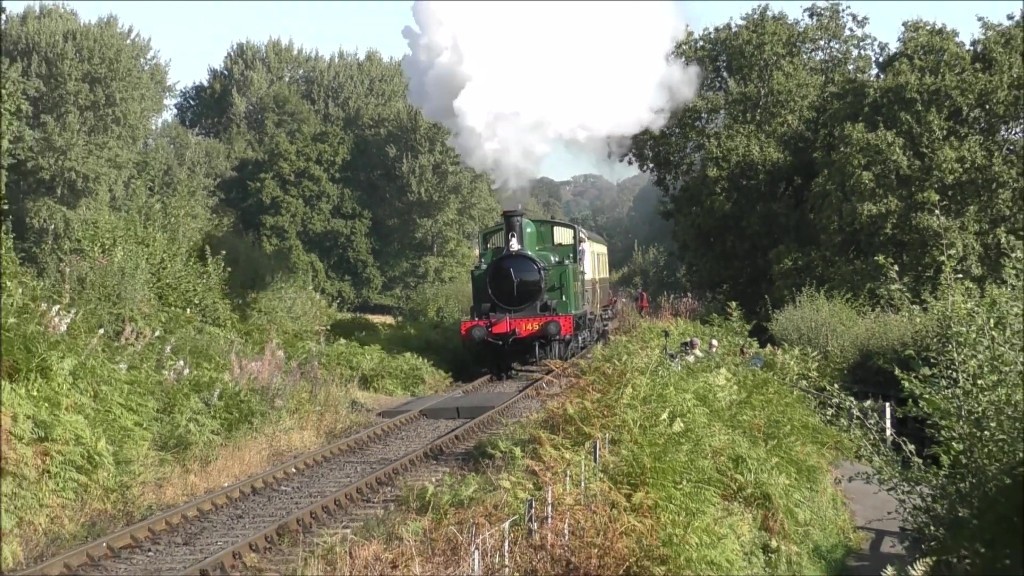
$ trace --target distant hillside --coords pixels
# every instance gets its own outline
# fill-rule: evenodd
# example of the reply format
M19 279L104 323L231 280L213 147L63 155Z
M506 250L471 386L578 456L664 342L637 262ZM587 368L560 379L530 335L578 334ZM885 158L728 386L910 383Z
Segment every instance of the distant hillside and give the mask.
M658 243L667 244L671 238L671 225L658 214L664 196L647 175L639 174L614 183L597 174L581 174L560 182L543 176L530 182L529 196L522 208L531 216L568 220L596 231L609 241L613 266L617 266L629 259L634 246L647 246Z

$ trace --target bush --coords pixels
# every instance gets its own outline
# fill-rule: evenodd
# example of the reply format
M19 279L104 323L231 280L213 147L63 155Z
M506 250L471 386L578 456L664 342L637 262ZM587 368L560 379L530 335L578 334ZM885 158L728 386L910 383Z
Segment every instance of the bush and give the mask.
M831 296L819 291L807 289L800 293L793 302L774 314L769 326L772 334L781 344L815 351L820 355L831 376L859 382L894 377L896 365L907 351L911 349L920 337L928 334L927 318L918 312L896 313L868 310L845 295Z
M660 569L670 573L805 573L826 571L842 558L853 534L843 500L831 483L830 468L842 440L819 421L809 400L790 386L785 367L751 370L735 352L746 339L743 333L712 333L687 321L668 325L678 341L693 334L705 342L716 336L721 351L679 371L670 370L650 344L659 338L660 325L649 324L611 348L601 351L583 373L593 379L597 401L581 420L592 422L579 432L591 432L596 425L615 434L620 455L609 480L650 502L651 523L658 528L662 552L647 566L637 566L643 572ZM586 438L579 433L576 444Z
M1024 473L1024 439L1021 431L1024 414L1024 309L1019 256L1004 285L992 283L983 293L968 283L947 278L939 295L926 300L926 307L898 313L865 310L848 299L807 291L774 316L771 327L775 337L789 346L806 348L819 353L830 373L859 384L888 383L910 402L897 405L895 417L923 423L930 445L922 458L917 447L901 441L895 454L876 429L864 430L866 453L872 457L878 482L896 496L912 539L912 553L928 557L933 569L941 572L1010 574L1024 570L1024 517L1021 484ZM849 409L861 409L854 403L848 403Z
M647 247L642 247L634 251L628 263L621 269L616 271L612 280L617 285L633 291L642 286L652 299L656 299L666 292L677 291L683 288L685 284L681 264L662 247L658 245L654 245Z
M419 321L403 319L391 325L377 323L365 317L352 315L341 318L331 326L331 332L335 337L350 339L363 345L376 347L392 355L413 354L429 361L432 365L457 379L471 376L474 372L475 360L463 345L459 332L459 323L439 320L423 320Z
M468 316L472 301L472 289L468 273L465 278L447 284L437 285L426 285L416 290L406 297L400 306L401 315L403 319L413 322L438 322L457 325L460 321Z
M1018 574L1024 571L1024 496L1024 437L1021 432L1024 415L1024 301L1019 267L1006 286L990 286L983 295L969 285L948 283L942 293L928 304L941 338L927 339L914 354L917 370L900 372L901 383L914 400L903 413L928 420L928 431L935 443L930 452L938 465L927 465L915 457L908 463L881 459L889 465L880 469L882 480L893 486L914 539L916 551L935 560L934 569L943 573Z

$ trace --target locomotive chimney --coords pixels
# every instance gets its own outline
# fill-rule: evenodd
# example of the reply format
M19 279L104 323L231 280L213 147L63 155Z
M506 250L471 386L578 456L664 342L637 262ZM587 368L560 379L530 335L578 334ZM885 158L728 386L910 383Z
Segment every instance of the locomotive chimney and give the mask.
M502 216L504 223L505 245L506 251L516 251L522 248L524 240L523 235L523 220L524 212L518 208L513 210L506 210L502 212Z

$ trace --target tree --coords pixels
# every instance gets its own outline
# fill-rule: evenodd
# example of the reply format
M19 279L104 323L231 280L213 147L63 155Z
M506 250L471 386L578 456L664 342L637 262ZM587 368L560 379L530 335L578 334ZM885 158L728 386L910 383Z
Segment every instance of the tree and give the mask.
M542 177L534 180L530 183L529 190L529 198L535 202L536 206L537 217L558 220L565 220L565 216L563 207L562 184L546 177Z
M11 141L5 152L6 192L11 205L13 231L30 261L38 260L40 247L61 236L61 208L72 208L88 196L118 195L133 172L133 161L152 130L154 120L163 111L165 98L170 94L166 66L153 51L150 42L112 16L100 18L93 23L82 23L74 11L61 5L28 6L21 12L7 17L3 24L5 82L19 83L26 113L3 116L26 134ZM7 74L20 76L21 80L6 80Z
M427 120L406 102L404 78L396 60L386 61L373 51L362 57L342 51L327 58L272 39L262 44L248 42L234 45L220 69L212 70L206 81L186 89L177 107L178 119L185 126L226 143L236 158L235 176L223 183L224 204L237 213L243 231L255 235L265 250L287 254L293 268L311 274L318 286L346 305L385 301L398 302L403 292L424 285L449 282L462 275L472 261L471 241L479 228L493 220L498 208L485 178L462 167L447 142L448 132Z
M809 198L820 235L819 265L836 271L823 279L853 292L871 293L884 283L885 268L875 264L880 259L901 272L917 297L935 290L944 266L949 265L968 278L982 284L1002 274L1006 255L1021 243L1024 222L1018 206L1024 190L1024 170L1018 150L1011 149L1013 128L1020 131L1019 94L1020 79L1021 24L1019 19L1013 26L983 25L983 35L971 50L957 40L955 31L917 21L905 24L899 47L879 59L877 78L837 100L832 116L836 129L821 131L816 162L821 167Z
M1022 239L1020 212L1008 208L1021 195L1020 147L1012 145L1020 104L1010 96L1020 83L1020 19L1003 26L989 24L970 51L944 28L915 21L907 24L899 47L890 51L865 32L866 20L836 4L809 7L799 21L759 6L741 19L683 40L677 55L700 64L705 73L697 100L674 114L664 131L637 136L629 160L654 175L657 187L670 192L675 238L689 278L697 289L720 290L749 310L762 304L765 295L778 304L810 284L881 298L886 280L897 268L916 295L933 289L944 253L955 254L956 267L979 281L1002 270L1003 254Z

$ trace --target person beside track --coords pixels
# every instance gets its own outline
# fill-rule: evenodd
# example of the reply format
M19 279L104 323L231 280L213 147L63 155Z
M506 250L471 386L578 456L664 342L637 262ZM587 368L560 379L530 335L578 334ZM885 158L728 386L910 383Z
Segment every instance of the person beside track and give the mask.
M638 291L635 300L638 312L641 317L646 317L650 306L648 294L641 287Z

